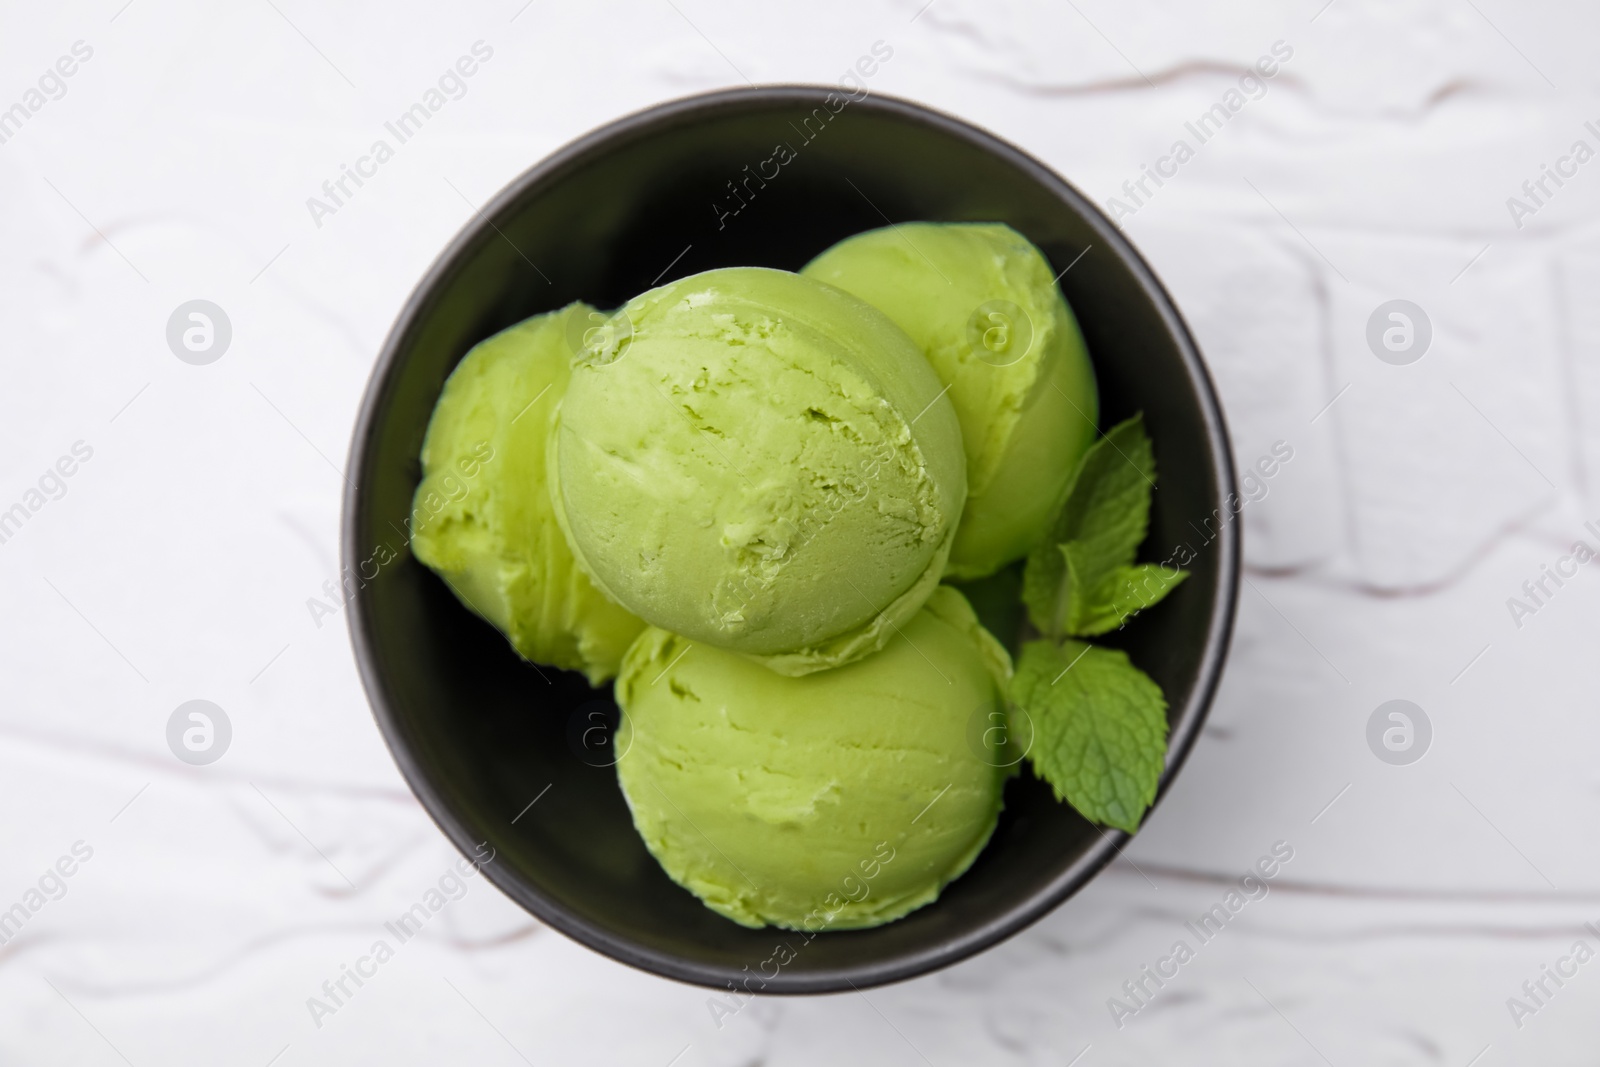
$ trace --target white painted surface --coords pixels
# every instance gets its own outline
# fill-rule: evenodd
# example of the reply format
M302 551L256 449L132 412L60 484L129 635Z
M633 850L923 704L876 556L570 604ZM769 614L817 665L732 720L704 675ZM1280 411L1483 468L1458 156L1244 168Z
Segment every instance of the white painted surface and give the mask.
M1594 8L1493 1L1061 4L956 0L750 5L714 0L401 6L111 0L86 6L11 5L0 40L0 109L81 39L94 54L0 151L0 304L7 334L0 402L0 508L8 507L80 439L94 454L0 551L2 908L81 839L94 853L0 953L0 1063L147 1064L396 1063L729 1064L1128 1064L1592 1064L1600 963L1590 963L1519 1029L1505 1002L1600 920L1600 858L1596 858L1600 573L1588 567L1518 629L1505 602L1600 517L1600 162L1589 162L1518 231L1505 201L1600 119ZM871 87L952 110L1026 146L1104 204L1280 39L1293 59L1125 225L1168 282L1210 355L1246 463L1284 439L1297 454L1248 514L1249 581L1223 694L1182 778L1126 859L1036 927L963 966L864 996L761 1002L719 1031L700 991L629 971L542 928L479 880L319 1030L305 1002L455 859L397 776L360 693L341 619L314 626L304 605L335 572L339 474L354 410L378 344L416 278L473 209L523 168L594 125L666 97L751 80L833 81L878 39L895 49ZM1270 896L1251 905L1120 1031L1106 1003L1278 839L1296 849ZM318 229L304 201L480 38L495 54L421 135ZM236 740L221 763L192 769L171 758L162 731L176 705L197 697L226 707ZM1364 726L1376 705L1399 696L1427 709L1436 738L1421 763L1392 768L1367 751ZM1410 367L1379 363L1363 339L1369 313L1392 297L1415 300L1432 318L1433 349ZM213 366L180 364L163 341L171 310L202 295L232 316L234 346Z

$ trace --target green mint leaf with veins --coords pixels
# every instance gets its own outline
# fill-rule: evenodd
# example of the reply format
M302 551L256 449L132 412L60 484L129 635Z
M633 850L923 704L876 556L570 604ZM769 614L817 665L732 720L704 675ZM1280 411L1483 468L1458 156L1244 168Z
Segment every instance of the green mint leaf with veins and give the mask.
M1129 616L1158 602L1187 577L1187 572L1151 564L1139 564L1130 566L1117 566L1085 595L1069 598L1063 630L1072 636L1095 636L1120 628ZM1083 573L1084 565L1076 560L1079 543L1071 542L1058 547L1065 557L1068 574Z
M1133 832L1153 801L1165 760L1167 733L1166 702L1158 685L1130 662L1125 653L1076 641L1036 640L1023 645L1012 682L1012 701L1031 718L1032 745L1029 754L1036 775L1050 784L1058 800L1065 800L1091 821Z
M1134 564L1135 552L1146 536L1155 475L1153 451L1139 414L1110 429L1082 458L1051 534L1030 553L1025 567L1023 597L1032 624L1047 636L1093 636L1119 627L1128 616L1159 601L1187 576L1184 572Z

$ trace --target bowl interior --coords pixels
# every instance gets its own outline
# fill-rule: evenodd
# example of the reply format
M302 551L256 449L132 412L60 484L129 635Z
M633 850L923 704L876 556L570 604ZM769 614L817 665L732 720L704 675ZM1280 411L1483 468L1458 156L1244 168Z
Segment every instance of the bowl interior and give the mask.
M1233 475L1215 399L1186 331L1158 284L1117 231L1071 188L1026 156L970 126L910 104L877 97L851 102L817 88L791 87L727 92L665 105L602 129L527 172L486 208L437 262L400 317L373 378L354 443L345 533L346 563L365 579L350 616L358 657L379 721L404 773L436 821L470 856L481 841L496 851L485 873L532 913L602 952L662 974L722 988L730 981L765 991L809 992L865 986L925 971L976 951L1039 917L1093 875L1124 835L1099 833L1027 773L1009 782L1001 825L980 859L935 904L875 930L803 935L741 928L708 910L665 877L634 831L604 745L597 752L591 726L617 718L608 691L592 691L580 676L525 664L407 551L403 532L420 471L417 453L446 375L474 343L517 321L577 299L611 308L654 284L719 266L758 265L793 270L840 238L895 220L1004 221L1032 239L1064 273L1059 282L1081 323L1099 378L1104 425L1143 409L1162 475L1144 558L1165 559L1181 545L1194 549L1190 580L1127 631L1121 645L1167 692L1173 733L1167 778L1177 769L1204 715L1226 645L1236 582L1236 525L1216 521Z

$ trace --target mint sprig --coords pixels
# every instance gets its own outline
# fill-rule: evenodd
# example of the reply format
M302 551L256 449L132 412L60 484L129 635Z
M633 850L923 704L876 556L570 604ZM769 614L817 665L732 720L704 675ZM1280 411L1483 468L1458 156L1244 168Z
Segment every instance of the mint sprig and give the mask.
M1153 450L1139 414L1112 428L1082 458L1050 536L1030 553L1024 570L1023 599L1029 618L1044 637L1023 646L1011 687L1012 707L1028 717L1034 742L1028 753L1036 774L1048 782L1055 793L1090 820L1133 832L1153 801L1167 750L1166 702L1159 686L1120 652L1074 640L1122 628L1134 614L1159 602L1188 576L1186 571L1134 561L1146 534L1156 476Z
M1029 554L1024 575L1023 597L1031 622L1045 636L1094 636L1120 627L1134 613L1160 601L1187 576L1184 571L1148 565L1134 566L1135 552L1147 535L1150 504L1156 479L1153 450L1139 414L1113 427L1082 457L1051 535Z
M1027 711L1033 723L1033 744L1028 753L1036 773L1050 784L1058 800L1065 800L1091 821L1133 832L1153 800L1164 763L1167 733L1166 702L1158 685L1130 662L1125 653L1068 639L1062 643L1039 639L1023 646L1011 685L1014 702Z

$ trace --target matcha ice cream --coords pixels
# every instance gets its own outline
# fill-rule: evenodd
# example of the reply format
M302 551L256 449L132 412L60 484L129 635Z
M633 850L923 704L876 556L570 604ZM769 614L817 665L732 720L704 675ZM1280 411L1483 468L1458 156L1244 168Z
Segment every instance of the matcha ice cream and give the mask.
M1097 396L1093 372L1075 318L1058 289L1050 263L1025 237L1003 224L908 223L855 235L826 250L803 269L803 274L846 290L882 310L915 341L949 390L965 441L969 498L949 559L949 575L960 578L979 578L1022 556L1042 538L1061 503L1076 462L1095 438Z
M1158 767L1154 742L1133 754L1055 746L1044 763L1020 740L1003 738L1013 664L961 592L940 580L964 580L996 628L1015 635L1022 622L1017 561L1050 533L1075 469L1096 435L1097 389L1081 336L1045 256L1018 233L1000 224L912 224L862 234L832 247L799 273L752 267L716 269L649 290L608 315L580 303L525 321L475 346L446 382L426 435L412 518L413 552L530 661L583 671L596 687L613 677L623 720L614 739L618 781L641 839L669 877L722 916L746 926L814 931L877 927L927 905L971 866L997 827L1004 783L1023 757L1092 817L1107 768ZM1030 706L1042 723L1085 713L1051 691ZM1133 675L1104 660L1107 693ZM1061 653L1060 633L1029 645Z
M641 294L617 313L608 343L577 362L558 416L550 472L557 513L576 556L598 587L645 621L689 639L748 655L781 674L797 675L849 662L878 649L918 611L943 573L966 495L966 465L956 413L934 372L906 334L882 313L841 290L785 271L734 267L696 275Z
M638 831L668 874L718 913L746 926L774 925L805 930L860 928L891 921L935 899L944 885L964 872L984 846L996 824L1006 772L987 732L972 729L1002 704L1010 657L981 626L963 596L941 586L883 650L847 666L802 677L781 676L741 656L651 627L629 650L615 689L624 718L616 739L619 779Z
M586 305L576 304L517 324L474 346L452 373L435 408L422 449L423 476L413 503L412 546L415 557L438 573L467 607L499 628L519 654L531 661L584 672L594 685L615 676L621 657L644 624L600 593L576 565L554 516L546 483L546 445L557 406L568 385L573 354L567 335L576 325L570 317L592 313Z

